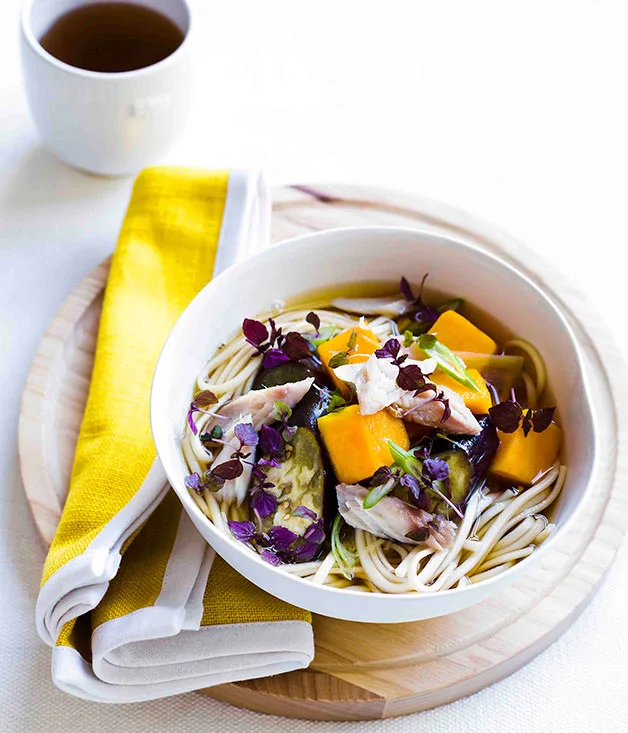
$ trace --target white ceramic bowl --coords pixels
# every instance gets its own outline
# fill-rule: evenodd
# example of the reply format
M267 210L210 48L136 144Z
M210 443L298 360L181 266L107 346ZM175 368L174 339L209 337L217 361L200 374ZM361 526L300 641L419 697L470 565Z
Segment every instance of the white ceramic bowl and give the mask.
M451 613L480 601L512 583L542 557L571 522L592 479L596 455L594 419L579 350L569 326L554 303L526 277L497 258L461 242L421 231L382 227L367 227L324 231L285 242L223 272L200 292L177 322L163 350L155 373L151 401L151 423L158 454L172 485L198 530L223 558L249 580L279 598L319 614L357 621L386 623L418 620ZM265 310L277 299L291 299L310 290L351 282L385 281L394 284L404 275L414 283L428 271L432 287L463 298L496 315L517 334L530 340L543 353L565 431L565 457L569 468L567 481L553 514L558 529L534 554L500 575L474 585L431 594L389 595L320 587L269 565L239 542L218 532L197 506L184 484L186 469L180 449L180 439L196 376L219 345L236 331L245 317L252 317Z

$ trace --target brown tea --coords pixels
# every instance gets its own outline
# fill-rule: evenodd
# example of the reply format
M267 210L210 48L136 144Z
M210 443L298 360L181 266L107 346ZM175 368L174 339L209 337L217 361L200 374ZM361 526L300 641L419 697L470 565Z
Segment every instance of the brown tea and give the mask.
M77 68L100 72L123 72L139 69L159 62L174 52L182 43L184 35L180 28L167 17L148 7L126 2L112 2L85 5L72 9L55 21L39 40L45 50L58 59Z

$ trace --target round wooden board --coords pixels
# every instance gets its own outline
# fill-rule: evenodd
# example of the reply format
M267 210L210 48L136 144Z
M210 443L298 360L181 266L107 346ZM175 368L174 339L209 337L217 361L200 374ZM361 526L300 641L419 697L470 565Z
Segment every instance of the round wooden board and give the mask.
M555 296L574 327L587 358L587 371L599 412L602 474L590 491L577 528L558 541L542 562L510 589L474 607L449 616L416 623L393 625L356 624L322 617L314 617L316 655L310 669L248 682L220 686L204 691L215 698L260 712L303 718L333 720L386 718L427 709L466 696L512 673L552 643L572 623L595 592L613 558L625 532L621 524L628 500L620 491L621 477L626 475L626 418L614 408L626 402L626 374L620 352L590 306L535 254L497 228L443 204L380 189L325 185L284 187L274 192L273 241L331 227L382 224L426 229L452 234L500 255L518 266ZM105 261L78 285L52 322L37 351L24 392L19 430L20 456L24 486L40 532L47 543L53 538L66 496L77 436L88 391L103 293L110 264ZM605 354L604 367L597 351Z

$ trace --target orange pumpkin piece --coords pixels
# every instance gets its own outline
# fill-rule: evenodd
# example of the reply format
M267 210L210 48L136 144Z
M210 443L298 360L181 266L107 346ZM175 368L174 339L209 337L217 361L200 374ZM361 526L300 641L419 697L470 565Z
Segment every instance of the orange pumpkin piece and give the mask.
M347 352L348 363L358 363L366 361L380 346L378 339L371 330L355 326L357 327L339 333L329 340L319 345L318 350L319 355L335 385L341 392L346 399L350 393L345 383L336 376L329 364L332 358L342 352ZM349 348L353 332L356 334L354 348Z
M552 422L545 431L536 434L532 429L525 438L521 426L513 433L498 432L500 443L499 447L491 467L491 474L515 484L530 485L538 477L550 469L556 460L562 443L562 429Z
M434 335L440 342L453 351L471 352L485 354L495 354L498 349L496 342L467 319L454 310L449 310L441 314L428 333Z
M352 405L324 416L318 419L318 426L333 466L336 476L341 483L355 483L372 476L379 467L392 465L393 459L388 446L388 440L392 440L406 451L410 446L408 435L403 421L395 416L387 409L365 416L360 413L358 405Z
M467 406L473 414L480 415L488 414L488 410L493 405L491 395L484 379L476 369L467 369L468 374L478 386L480 391L476 392L461 384L451 377L437 370L430 378L435 384L447 387L461 396Z

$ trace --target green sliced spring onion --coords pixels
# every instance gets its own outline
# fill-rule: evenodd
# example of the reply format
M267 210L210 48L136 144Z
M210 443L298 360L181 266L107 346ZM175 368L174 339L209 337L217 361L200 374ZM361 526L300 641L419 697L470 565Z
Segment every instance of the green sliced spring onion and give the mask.
M333 521L331 531L331 552L337 565L346 579L352 580L354 575L353 571L358 555L355 546L349 547L343 543L341 536L341 531L347 526L339 512Z
M329 326L324 326L319 329L318 336L309 338L310 342L317 347L329 340L339 331L338 327L333 325Z
M372 488L364 499L363 504L364 509L370 509L378 503L378 502L392 491L395 485L395 480L393 476L389 480Z
M415 456L413 452L407 451L403 449L393 441L389 439L388 444L389 449L394 461L395 465L399 467L404 473L408 473L415 476L419 480L422 474L422 462Z
M418 337L417 343L418 347L426 356L434 359L441 370L458 382L476 392L481 390L468 373L464 361L444 345L438 341L436 337L430 334L424 334Z

